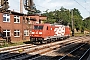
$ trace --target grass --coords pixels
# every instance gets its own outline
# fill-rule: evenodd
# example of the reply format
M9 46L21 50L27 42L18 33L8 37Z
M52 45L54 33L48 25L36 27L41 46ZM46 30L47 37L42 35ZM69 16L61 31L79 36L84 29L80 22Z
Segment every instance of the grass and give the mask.
M86 34L80 33L75 33L74 36L84 36Z
M0 47L1 48L13 46L22 45L26 43L20 42L16 43L5 43L2 45Z

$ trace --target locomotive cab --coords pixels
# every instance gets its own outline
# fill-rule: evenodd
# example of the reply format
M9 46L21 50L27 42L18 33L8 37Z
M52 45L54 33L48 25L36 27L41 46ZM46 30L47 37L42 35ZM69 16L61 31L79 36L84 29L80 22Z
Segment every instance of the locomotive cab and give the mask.
M47 35L48 37L50 32L49 31L49 25L47 24L36 24L33 26L32 33L30 35L30 41L33 42L38 42L42 43L42 42Z

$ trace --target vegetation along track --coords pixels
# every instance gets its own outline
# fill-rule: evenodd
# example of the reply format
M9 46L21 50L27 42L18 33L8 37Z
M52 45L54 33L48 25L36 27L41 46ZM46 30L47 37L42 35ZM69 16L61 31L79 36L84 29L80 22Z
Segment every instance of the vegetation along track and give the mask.
M77 41L75 39L79 39L79 38L71 39L71 40L66 40L62 42L55 42L55 43L50 43L50 44L41 45L42 46L34 47L26 50L27 50L21 53L17 53L17 54L16 53L13 53L7 56L7 55L6 56L4 55L2 56L0 55L0 57L3 57L3 58L1 58L1 60L12 60L12 59L15 59L15 60L21 60L21 59L23 60L23 59L26 59L27 58L28 59L28 58L33 58L33 57L36 57L39 56L39 54L43 54L47 52L59 47L62 45L62 46L64 46L74 42L73 40ZM86 38L81 38L81 40ZM72 41L72 42L69 42L69 41ZM38 52L40 52L38 53ZM59 46L60 45L60 46ZM13 55L12 55L13 54ZM3 56L4 56L4 57Z

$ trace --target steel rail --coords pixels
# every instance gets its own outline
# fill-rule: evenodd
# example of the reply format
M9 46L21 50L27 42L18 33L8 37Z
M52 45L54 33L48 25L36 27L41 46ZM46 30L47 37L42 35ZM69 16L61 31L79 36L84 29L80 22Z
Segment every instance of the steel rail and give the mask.
M14 46L2 48L0 48L0 52L3 51L13 49L23 47L27 46L31 46L31 44L23 44L25 45Z
M41 57L43 56L39 56L31 59L29 60L34 60L40 57ZM65 47L72 45L72 44L64 46L62 47L62 45L60 49L63 49L61 48ZM74 42L73 44L75 44Z
M12 57L17 57L16 59L18 59L18 57L17 56L20 56L21 57L23 56L23 54L21 54L19 55L18 53L18 54L11 57L11 56L4 59L12 58ZM32 57L32 56L25 56L25 58ZM65 44L67 44L71 43L71 41ZM54 44L56 45L60 43ZM54 46L53 43L52 46ZM46 49L43 47L43 49ZM19 58L19 59L22 59L22 58ZM38 54L36 54L37 56ZM34 57L35 55L33 55ZM73 42L73 39L72 42ZM23 59L24 59L24 56ZM76 41L77 41L77 40ZM79 40L78 40L79 41ZM80 41L81 41L81 40ZM63 45L64 46L64 45ZM48 48L48 47L47 47ZM26 52L25 52L26 53ZM29 53L30 53L30 52ZM21 55L21 56L20 55Z
M19 56L19 54L17 54L11 57L15 57L16 55ZM65 41L65 42L68 42L68 41ZM23 54L20 54L20 55L23 55ZM72 40L74 40L73 38ZM10 58L9 56L8 58ZM82 38L81 39L82 39ZM71 41L71 40L70 40ZM52 45L52 44L51 44Z
M79 60L83 60L81 59L87 54L90 49L90 47L80 58Z
M72 53L80 48L85 45L87 44L84 44L80 46L68 53L64 56L58 59L58 60L62 60L63 59L68 55Z
M73 41L71 42L67 43L69 44L62 45L60 46L62 50L63 47L65 47L69 46L76 43L73 43ZM34 60L43 56L38 56L33 58L29 59L31 60ZM48 51L50 52L52 50L54 50L52 49L50 50ZM78 41L79 43L79 40ZM74 41L74 42L75 42L76 41ZM73 44L70 44L71 43ZM57 48L58 48L58 47L57 46ZM45 51L45 53L46 53L46 52ZM48 53L48 52L47 51L47 53Z
M0 57L2 57L6 56L10 54L9 52L12 52L19 51L19 49L26 49L36 47L32 45L32 47L30 44L30 46L22 48L22 47L18 49L9 50L8 52L0 53Z
M0 53L3 53L3 52L12 52L8 50L11 50L11 49L14 50L15 49L16 50L16 48L19 48L19 49L26 46L31 46L31 44L25 44L26 45L12 46L12 47L5 47L5 48L0 48ZM82 37L78 37L77 39ZM76 39L76 38L75 38ZM74 39L73 40L74 40Z

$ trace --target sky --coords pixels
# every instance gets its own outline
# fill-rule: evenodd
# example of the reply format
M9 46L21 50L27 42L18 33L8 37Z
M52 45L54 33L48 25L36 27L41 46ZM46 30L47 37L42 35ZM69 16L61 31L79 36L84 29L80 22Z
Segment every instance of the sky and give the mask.
M43 12L48 9L50 10L48 11L54 11L55 9L58 10L63 6L65 8L70 10L74 8L77 8L80 12L83 18L89 17L90 15L90 0L33 0L37 9ZM18 12L20 11L20 0L9 0L9 2L10 8L8 9L13 10L15 11ZM25 8L23 12L26 13L27 11L26 12Z

